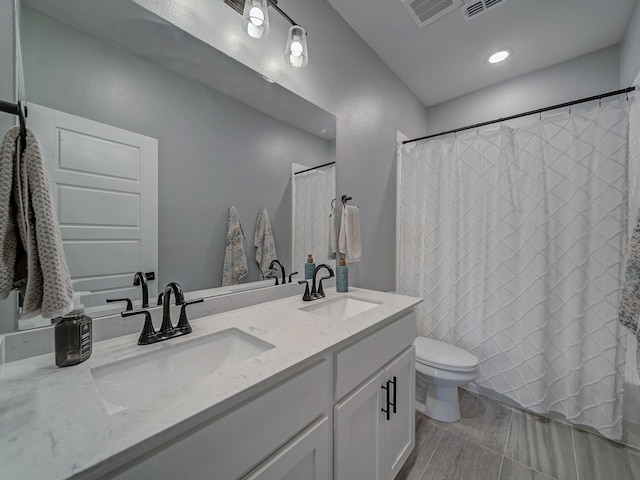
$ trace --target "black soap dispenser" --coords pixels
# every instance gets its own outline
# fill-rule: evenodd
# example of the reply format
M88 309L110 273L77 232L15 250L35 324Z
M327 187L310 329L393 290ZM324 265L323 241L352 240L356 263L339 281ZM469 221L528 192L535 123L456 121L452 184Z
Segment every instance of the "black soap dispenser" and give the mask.
M74 293L73 297L74 305L74 310L60 318L54 329L55 345L55 362L58 367L64 367L74 365L83 362L91 356L92 350L92 319L85 314L84 306L80 301L81 292Z

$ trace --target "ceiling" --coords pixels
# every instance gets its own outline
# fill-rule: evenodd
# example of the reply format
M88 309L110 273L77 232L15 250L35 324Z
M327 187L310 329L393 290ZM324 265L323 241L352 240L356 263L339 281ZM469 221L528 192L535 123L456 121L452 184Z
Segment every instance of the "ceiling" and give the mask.
M539 69L547 67L619 43L623 36L629 19L638 0L511 0L466 21L460 7L423 28L419 28L399 0L327 0L392 70L427 107ZM493 65L486 62L487 55L505 47L514 53L505 62Z

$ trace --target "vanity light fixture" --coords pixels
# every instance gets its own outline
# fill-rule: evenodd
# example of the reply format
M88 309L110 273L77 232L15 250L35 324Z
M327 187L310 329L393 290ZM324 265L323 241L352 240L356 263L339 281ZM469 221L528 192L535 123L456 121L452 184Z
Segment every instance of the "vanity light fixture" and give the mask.
M487 61L492 64L496 64L501 62L505 60L509 57L511 52L508 50L502 50L496 52L492 54L488 57Z
M244 30L250 37L259 39L267 36L269 32L269 22L268 7L270 6L287 20L292 25L288 33L287 42L284 56L286 61L290 66L298 68L304 67L308 62L307 35L303 27L301 26L285 13L278 5L277 0L245 0L242 12L242 25ZM238 8L227 0L224 1L236 9Z

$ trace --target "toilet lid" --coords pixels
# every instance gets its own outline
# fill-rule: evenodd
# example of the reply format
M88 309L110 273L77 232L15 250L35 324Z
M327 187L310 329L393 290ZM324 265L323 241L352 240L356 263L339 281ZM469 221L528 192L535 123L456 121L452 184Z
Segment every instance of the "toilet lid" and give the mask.
M446 370L461 371L472 371L478 367L478 359L472 354L458 347L449 344L424 337L417 337L414 341L416 352L416 361L429 366L442 368Z

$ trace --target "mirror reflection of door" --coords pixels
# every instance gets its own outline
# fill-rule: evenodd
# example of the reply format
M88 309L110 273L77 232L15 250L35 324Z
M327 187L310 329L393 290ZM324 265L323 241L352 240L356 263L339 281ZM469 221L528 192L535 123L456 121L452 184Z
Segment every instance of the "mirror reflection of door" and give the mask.
M75 291L88 293L81 298L90 315L97 308L118 311L123 310L123 305L106 305L106 298L140 298L140 288L133 286L133 276L137 271L158 272L158 148L156 139L31 103L29 109L29 125L40 141L43 156L47 159L65 253ZM50 324L50 320L39 318L21 321L20 329ZM157 282L151 280L148 292L153 296L157 295Z
M308 254L312 254L315 265L326 263L334 267L336 256L337 236L336 219L341 213L335 202L336 193L335 189L336 179L335 164L313 169L294 163L292 167L292 231L293 235L292 244L292 261L293 271L299 271L298 279L304 278L304 264Z

